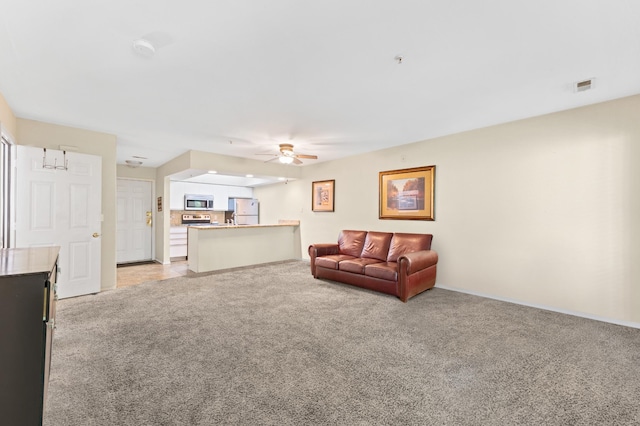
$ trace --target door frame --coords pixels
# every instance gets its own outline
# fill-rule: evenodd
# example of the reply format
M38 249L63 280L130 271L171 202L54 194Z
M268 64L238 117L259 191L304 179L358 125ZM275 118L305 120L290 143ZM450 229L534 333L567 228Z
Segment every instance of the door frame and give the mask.
M1 181L3 186L0 190L3 194L2 209L2 214L0 220L0 225L3 229L0 233L2 239L1 246L4 248L9 248L15 246L15 190L16 172L15 168L16 158L16 143L13 137L4 126L0 122L0 138L3 140L2 144L7 146L3 154L7 155L3 159L7 168L2 171L3 175Z
M151 260L157 263L156 254L155 256L156 250L155 244L156 236L156 226L158 214L154 201L156 198L156 188L155 179L150 179L127 177L116 176L116 202L117 200L117 180L121 179L123 180L136 181L151 182L151 207L152 215L151 238ZM116 221L116 239L117 237L117 219ZM116 268L118 263L116 258ZM117 241L115 241L117 248Z

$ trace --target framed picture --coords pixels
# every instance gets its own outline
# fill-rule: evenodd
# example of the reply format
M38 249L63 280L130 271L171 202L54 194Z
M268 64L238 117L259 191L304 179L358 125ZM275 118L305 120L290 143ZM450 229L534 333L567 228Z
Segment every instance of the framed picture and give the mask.
M428 166L424 167L379 172L379 219L387 219L428 220L434 220L434 194L435 166Z
M325 181L318 181L312 182L312 211L317 212L334 212L334 202L335 180L327 180Z

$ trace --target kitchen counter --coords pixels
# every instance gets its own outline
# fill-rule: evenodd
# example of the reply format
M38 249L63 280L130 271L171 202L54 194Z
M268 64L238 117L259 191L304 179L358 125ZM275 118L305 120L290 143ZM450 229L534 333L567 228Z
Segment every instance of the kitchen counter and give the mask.
M299 225L299 221L285 221L277 224L237 225L222 224L216 225L188 225L188 270L198 273L293 259L301 259L301 243Z
M227 224L221 223L223 224L204 224L186 225L191 228L204 229L208 230L211 229L218 229L241 228L256 228L279 227L283 227L298 226L299 223L292 224L288 223L280 224L265 224L243 225L239 225Z

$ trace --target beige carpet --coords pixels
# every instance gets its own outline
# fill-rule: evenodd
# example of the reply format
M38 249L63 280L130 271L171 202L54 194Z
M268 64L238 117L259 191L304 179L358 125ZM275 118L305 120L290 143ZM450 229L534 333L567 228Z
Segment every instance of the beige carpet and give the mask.
M428 291L404 304L394 297L331 282L312 279L306 262L290 262L203 276L177 278L60 301L45 422L46 426L79 425L632 425L640 424L640 330L609 324L439 289Z

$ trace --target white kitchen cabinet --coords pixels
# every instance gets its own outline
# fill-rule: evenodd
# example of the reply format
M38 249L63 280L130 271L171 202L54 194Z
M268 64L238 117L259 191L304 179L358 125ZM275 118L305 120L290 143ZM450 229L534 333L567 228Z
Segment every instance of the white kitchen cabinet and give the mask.
M170 210L184 210L184 194L190 192L187 192L187 182L170 182Z
M228 210L228 187L216 185L215 191L213 195L214 195L214 210L219 211L224 211Z
M187 236L188 228L185 226L174 226L170 228L170 258L181 257L187 257Z
M170 210L184 210L184 194L198 194L213 195L214 199L214 210L219 211L224 211L228 210L228 198L232 197L243 198L253 198L253 188L247 187L208 184L178 181L171 181L170 186Z
M253 188L249 187L228 186L228 198L253 198ZM225 204L228 205L228 201L225 200Z

